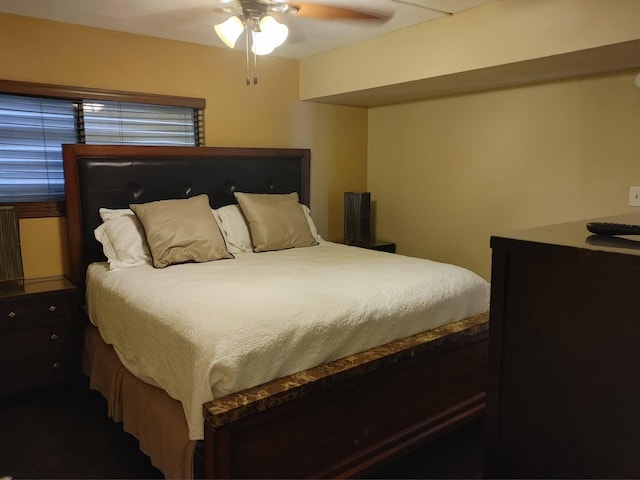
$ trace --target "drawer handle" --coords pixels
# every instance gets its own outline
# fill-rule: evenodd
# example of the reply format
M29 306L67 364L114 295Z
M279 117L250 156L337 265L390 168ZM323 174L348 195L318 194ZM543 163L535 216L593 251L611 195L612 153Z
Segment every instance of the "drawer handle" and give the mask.
M17 317L15 316L18 315L14 312L12 311L8 313L8 317L11 318Z
M57 362L55 362L52 366L53 369L58 369L60 368L60 364Z
M50 313L51 312L53 312L58 308L55 305L51 305L49 308Z
M59 337L59 335L55 333L50 336L50 340L55 342Z

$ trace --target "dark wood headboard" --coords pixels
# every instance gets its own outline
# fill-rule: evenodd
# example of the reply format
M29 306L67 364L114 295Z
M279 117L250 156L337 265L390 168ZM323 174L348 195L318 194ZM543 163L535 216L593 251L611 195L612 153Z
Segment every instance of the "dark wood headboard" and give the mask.
M138 146L88 145L63 145L65 189L70 255L70 278L75 284L83 286L85 271L89 263L104 259L101 246L94 238L93 231L101 223L98 208L126 208L132 203L142 203L159 200L184 198L207 193L212 208L235 203L234 192L267 193L284 193L297 192L302 203L309 205L310 193L310 149Z

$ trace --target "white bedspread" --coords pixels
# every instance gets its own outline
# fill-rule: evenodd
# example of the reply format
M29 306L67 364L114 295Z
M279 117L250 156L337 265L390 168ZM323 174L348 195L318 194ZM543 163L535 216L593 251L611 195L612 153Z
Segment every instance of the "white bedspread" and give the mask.
M87 274L87 307L89 316L107 343L112 344L124 365L142 380L162 388L183 404L191 439L203 439L202 404L210 400L376 346L489 310L489 284L476 274L456 266L326 242L317 246L275 252L237 254L236 258L199 264L184 264L161 269L145 266L109 271L107 263L91 264Z

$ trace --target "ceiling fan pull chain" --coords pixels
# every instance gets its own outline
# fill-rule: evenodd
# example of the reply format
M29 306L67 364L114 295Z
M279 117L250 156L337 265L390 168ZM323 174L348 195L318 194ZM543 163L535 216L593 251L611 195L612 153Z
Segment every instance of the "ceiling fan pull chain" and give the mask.
M246 86L250 86L249 68L250 70L249 49L249 37L250 33L248 25L246 22L245 27L245 31L246 53L246 76L245 83L246 81Z
M254 73L253 82L255 86L258 82L257 71L257 55L254 51L253 55L254 63Z

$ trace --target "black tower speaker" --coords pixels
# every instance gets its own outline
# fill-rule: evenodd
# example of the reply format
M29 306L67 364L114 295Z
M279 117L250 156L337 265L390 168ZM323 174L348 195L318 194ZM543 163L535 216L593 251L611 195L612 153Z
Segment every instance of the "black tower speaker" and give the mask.
M357 246L369 244L370 239L370 226L371 222L370 201L370 192L345 192L344 197L344 243Z

